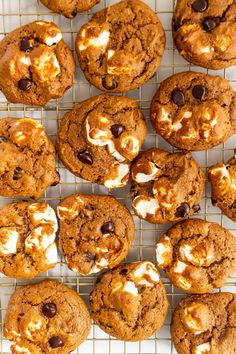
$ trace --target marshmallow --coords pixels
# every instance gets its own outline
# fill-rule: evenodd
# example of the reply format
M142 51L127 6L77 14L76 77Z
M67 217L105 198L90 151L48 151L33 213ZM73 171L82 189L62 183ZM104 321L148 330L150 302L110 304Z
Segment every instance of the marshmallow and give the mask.
M106 47L108 43L110 38L110 34L109 31L105 30L101 30L101 32L96 36L91 36L87 33L89 32L93 32L91 31L94 30L94 33L99 28L95 27L88 27L82 31L81 36L82 37L80 41L79 48L80 51L83 51L90 47L94 47L99 48Z
M146 261L147 262L142 262L139 264L138 265L133 273L133 278L139 286L140 285L144 285L148 287L152 287L159 282L160 279L159 274L157 270L154 265L150 262Z
M133 175L133 179L138 183L146 183L155 179L155 177L160 170L153 162L149 161L148 163L150 168L150 174L147 174L139 172L138 173Z
M15 227L3 227L1 228L0 229L0 253L5 255L12 254L13 254L17 252L17 244L19 236L19 234Z
M165 236L162 241L159 241L156 246L156 258L158 266L163 267L165 267L169 265L171 261L172 257L172 246L169 237Z
M194 349L193 353L196 354L210 354L211 352L211 346L209 342L205 342L207 343L204 343L200 345L194 347Z
M56 264L58 259L58 255L56 243L55 242L51 244L45 251L45 257L49 264Z
M104 185L108 188L117 188L122 187L126 184L129 172L129 165L120 163L122 164L116 164L112 166L117 167L117 177L112 179L109 179L104 182ZM125 179L125 181L121 181L124 179Z
M114 289L112 290L112 294L118 292L125 292L130 294L134 296L138 296L138 290L133 281L127 281L123 284L122 282L119 282L114 285Z
M157 211L160 208L159 205L158 201L154 198L149 197L141 195L134 198L133 203L133 208L136 210L137 214L143 218L146 218L147 214L155 215Z

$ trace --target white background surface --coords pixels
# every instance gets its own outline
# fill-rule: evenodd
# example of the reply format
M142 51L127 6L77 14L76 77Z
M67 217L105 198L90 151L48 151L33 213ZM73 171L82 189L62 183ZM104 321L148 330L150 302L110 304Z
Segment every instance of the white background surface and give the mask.
M150 102L158 86L159 82L174 73L192 69L197 71L208 72L207 70L196 67L192 67L180 57L178 53L173 47L171 35L171 21L174 4L174 0L144 0L152 9L157 12L166 31L167 45L161 65L156 76L141 88L125 94L137 100L147 119L149 130L149 134L143 146L144 150L157 145L173 152L173 148L162 139L153 133L149 120L149 112ZM170 310L164 326L161 331L146 341L133 343L126 343L110 337L94 325L88 339L73 353L88 354L153 354L170 354L175 353L170 339L169 326L171 319L171 312L183 295L181 291L172 286L162 273L162 278L165 284L170 304ZM111 0L101 0L101 3L88 13L80 14L73 20L69 20L59 15L53 14L36 0L0 0L0 40L8 32L22 25L38 19L55 22L61 28L64 38L70 47L74 49L74 40L81 25L87 21L91 14L104 7L118 2ZM52 101L44 108L32 107L7 103L4 97L0 92L0 117L29 117L34 118L44 125L48 133L54 142L60 119L74 104L99 93L97 89L89 85L77 65L73 88L60 100ZM48 189L42 200L47 202L55 208L60 199L76 192L109 194L106 188L87 182L75 177L58 162L58 167L61 177L61 182L58 186ZM144 259L155 261L155 242L168 226L156 226L140 220L134 216L136 226L135 243L127 259L129 261ZM70 271L61 260L55 269L37 278L34 282L47 276L62 282L78 291L88 304L88 295L91 291L96 277L77 277L75 273ZM225 144L208 151L193 153L206 172L208 166L222 160L226 161L233 154L233 150L236 146L236 139L234 135ZM212 206L210 196L210 189L208 185L201 204L201 211L198 217L218 222L236 235L236 224L221 214L220 210ZM11 294L17 286L28 283L27 281L17 281L1 276L0 283L0 296L1 324L3 324L6 306ZM130 208L129 187L120 189L110 192L121 202ZM236 69L232 67L224 71L208 71L211 74L217 74L225 77L231 81L232 85L236 87ZM10 345L1 334L0 353L10 353ZM231 278L222 290L235 292L235 279ZM0 198L0 204L2 205L12 201L12 198Z

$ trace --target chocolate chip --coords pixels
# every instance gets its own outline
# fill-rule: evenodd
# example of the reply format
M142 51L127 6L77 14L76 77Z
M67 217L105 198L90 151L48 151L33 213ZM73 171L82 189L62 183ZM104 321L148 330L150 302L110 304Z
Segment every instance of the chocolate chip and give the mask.
M197 99L201 99L199 100L203 99L207 92L207 89L202 85L197 85L195 86L194 86L192 90L192 95Z
M114 232L114 224L110 221L105 223L104 223L101 228L101 232L104 234L108 234Z
M16 167L14 171L13 178L13 180L19 180L21 177L22 179L23 171L20 167Z
M6 142L7 140L4 136L0 136L0 143Z
M120 274L126 276L128 272L128 269L124 268L126 269L122 269L120 272Z
M86 262L90 262L94 260L95 259L95 255L90 252L86 252L85 256L85 260Z
M106 78L105 76L102 80L102 86L107 90L113 90L117 88L118 87L118 83L112 78L110 78L106 76Z
M189 214L190 209L189 204L184 202L185 203L183 203L177 208L176 212L175 216L176 214L176 217L181 218L187 217Z
M62 347L64 343L63 342L61 338L57 336L54 336L49 339L49 343L51 348L55 348Z
M236 199L233 204L232 203L231 208L236 208Z
M22 79L18 81L18 88L23 91L29 91L31 89L32 83L30 79Z
M87 205L86 208L86 209L91 211L96 209L91 205Z
M194 213L198 213L201 209L200 205L198 204L197 204L193 206L193 209Z
M53 318L56 314L57 312L57 308L55 304L53 303L47 303L43 305L42 310L43 315L49 318Z
M208 6L208 1L206 0L195 0L192 5L192 9L197 12L203 12L207 10Z
M212 203L214 207L217 203L217 200L216 199L212 199Z
M172 90L171 98L174 103L179 106L181 106L185 104L185 98L183 92L177 89L173 91Z
M29 37L26 37L22 38L22 39L20 43L20 50L25 52L33 50L34 47L32 42L31 42Z
M60 180L60 175L58 171L56 171L57 177L57 178L51 185L51 186L55 186L59 184Z
M89 151L86 149L80 152L78 152L77 156L79 160L83 163L90 165L94 164L93 163L93 158Z
M73 11L71 14L71 18L73 18L77 15L77 11Z
M220 18L217 17L213 18L208 17L204 19L202 23L203 29L208 32L212 32L220 23Z
M179 20L175 20L173 23L173 27L174 31L176 31L180 28L181 24L181 21Z
M115 124L111 126L111 131L114 137L118 138L123 132L124 132L125 128L123 125L117 124Z
M145 291L146 288L143 286L142 287L138 287L138 293L141 294Z

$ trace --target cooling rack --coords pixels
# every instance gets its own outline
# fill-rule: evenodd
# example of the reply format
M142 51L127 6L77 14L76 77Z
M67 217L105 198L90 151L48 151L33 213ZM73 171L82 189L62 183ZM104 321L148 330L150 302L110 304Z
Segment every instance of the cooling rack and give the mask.
M193 70L223 76L231 82L232 86L236 89L236 68L232 67L226 70L212 71L192 66L182 59L173 45L171 33L171 20L174 7L174 0L144 0L159 16L165 29L167 38L167 45L161 65L156 75L146 85L125 95L136 99L147 120L149 131L148 136L143 146L143 150L155 146L171 151L175 150L160 137L153 133L149 118L149 112L150 102L160 82L167 77L175 73L192 69ZM132 343L119 341L111 337L94 325L87 340L77 349L72 353L87 354L170 354L176 353L170 338L170 329L171 313L184 293L173 286L161 272L166 289L170 305L170 309L165 324L162 329L148 340ZM37 0L0 0L0 40L9 32L17 27L38 19L55 22L62 30L64 39L73 50L76 35L81 25L88 21L92 14L98 10L115 3L117 0L101 0L100 4L87 13L77 15L75 19L69 20L59 15L53 14ZM8 103L0 92L0 117L29 117L33 118L45 126L47 132L55 142L57 129L64 114L76 103L100 93L86 81L77 63L76 72L73 86L62 99L52 101L43 108ZM130 209L129 186L121 189L110 191L103 187L88 182L74 176L58 161L57 166L61 176L61 182L58 186L48 189L41 200L48 202L54 209L61 199L75 192L102 194L111 194ZM128 256L126 261L132 261L144 259L155 261L155 244L159 237L170 225L153 225L141 220L134 215L136 228L134 245ZM88 305L88 298L96 278L96 276L80 277L68 269L61 258L56 267L32 281L37 281L46 277L62 282L80 293ZM12 279L2 276L0 280L0 320L1 330L0 353L10 354L10 343L3 337L2 330L6 308L10 296L16 288L30 282ZM193 154L206 172L207 167L219 161L226 161L231 157L236 146L236 137L234 136L225 143L210 150ZM236 236L236 224L221 214L220 210L212 206L210 196L210 189L208 184L201 205L201 212L196 216L209 221L215 221L227 228ZM221 290L236 292L236 278L231 278ZM0 205L12 202L13 199L0 197Z

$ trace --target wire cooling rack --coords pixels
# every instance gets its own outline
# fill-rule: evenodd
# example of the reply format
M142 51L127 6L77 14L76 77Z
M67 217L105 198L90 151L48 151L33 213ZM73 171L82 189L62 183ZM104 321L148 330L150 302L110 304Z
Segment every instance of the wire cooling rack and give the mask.
M192 67L180 57L172 42L171 29L171 20L174 7L174 0L144 0L159 16L165 29L167 38L167 47L160 67L156 76L141 88L125 94L137 100L147 119L149 130L149 134L143 147L144 150L150 147L157 146L173 152L173 148L153 132L150 124L149 115L150 102L157 88L160 81L177 72L191 70L206 72L220 75L228 79L236 89L236 68L233 67L222 71L209 71L196 67ZM171 319L171 313L184 293L176 289L162 273L162 279L166 287L170 308L165 324L161 330L149 339L141 342L131 343L120 341L108 336L94 324L87 340L77 349L72 353L89 354L172 354L176 353L171 342L169 327ZM76 35L81 25L88 21L92 14L98 10L118 2L113 0L104 0L88 13L80 14L73 20L68 20L61 16L52 13L36 0L0 0L0 40L9 32L15 28L38 19L55 22L62 30L64 39L73 50ZM97 89L91 86L85 79L77 64L76 72L73 87L62 99L49 102L45 108L40 108L8 103L0 92L0 117L30 117L35 119L45 126L47 132L54 142L59 123L65 112L72 108L74 104L100 93ZM48 189L42 199L55 208L61 199L75 192L108 194L110 193L129 208L131 204L129 197L129 187L111 191L103 187L82 180L73 175L58 161L57 165L61 176L61 182L58 186ZM136 228L134 245L128 256L126 261L133 261L143 259L155 260L155 243L160 236L169 226L153 225L134 217ZM88 305L88 297L93 287L96 277L78 277L74 272L69 271L62 258L55 268L37 278L32 282L48 277L64 283L80 293ZM236 146L236 139L234 135L226 143L208 151L194 153L195 157L206 172L207 167L219 161L226 161L231 157ZM29 283L28 281L11 279L1 276L0 281L1 340L0 345L1 353L10 353L10 343L2 336L2 328L7 304L10 296L16 287ZM208 185L201 203L201 211L197 217L211 221L215 221L227 228L236 236L236 224L221 214L220 210L212 206L210 196L210 189ZM236 292L236 278L231 278L221 290ZM1 197L0 205L12 202L14 199Z

